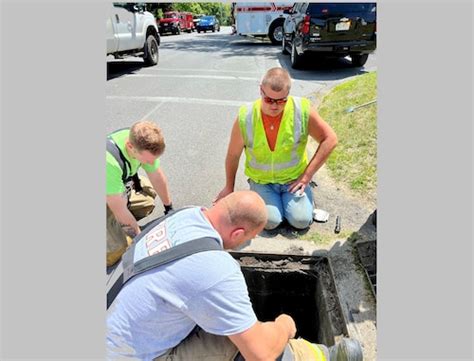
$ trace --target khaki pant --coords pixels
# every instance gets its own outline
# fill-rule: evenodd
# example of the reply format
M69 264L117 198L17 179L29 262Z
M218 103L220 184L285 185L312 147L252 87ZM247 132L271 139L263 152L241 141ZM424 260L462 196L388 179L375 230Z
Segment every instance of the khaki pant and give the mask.
M232 343L228 337L214 335L207 333L201 329L198 330L190 335L177 346L164 355L154 359L154 361L228 361L233 361L238 353L237 347Z
M239 353L237 347L232 343L228 337L212 335L200 329L194 332L178 345L164 355L154 359L154 361L234 361ZM313 346L307 341L303 339L290 339L289 344L290 354L285 354L281 360L304 361L329 361L319 349L314 344Z
M121 257L133 240L125 234L115 217L107 206L107 218L106 222L107 230L107 254L106 261L108 266L115 264ZM138 193L132 190L130 197L130 201L129 208L131 212L137 220L137 221L149 215L154 210L155 206L154 201L155 201L156 193L151 184L148 178L141 178L142 192Z

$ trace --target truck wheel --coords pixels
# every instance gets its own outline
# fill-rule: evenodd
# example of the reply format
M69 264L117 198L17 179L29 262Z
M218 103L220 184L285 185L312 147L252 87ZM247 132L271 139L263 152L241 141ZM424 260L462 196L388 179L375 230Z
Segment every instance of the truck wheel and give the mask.
M212 32L215 32L216 30L215 25L212 29Z
M282 54L288 55L289 53L287 49L286 48L287 45L284 37L283 35L282 42Z
M269 29L268 37L269 37L272 44L277 45L278 45L282 43L283 35L283 21L281 20L276 20L278 21L273 22Z
M179 25L176 31L176 34L179 35L181 34L181 29Z
M368 58L368 54L353 54L351 55L352 65L355 67L362 67L367 62Z
M291 60L291 64L293 69L301 69L302 66L304 61L304 56L297 53L295 42L295 40L293 37L291 52L291 57L290 55Z
M146 65L151 66L155 65L158 63L159 57L158 42L156 38L153 34L149 34L147 38L145 45L145 49L143 58Z

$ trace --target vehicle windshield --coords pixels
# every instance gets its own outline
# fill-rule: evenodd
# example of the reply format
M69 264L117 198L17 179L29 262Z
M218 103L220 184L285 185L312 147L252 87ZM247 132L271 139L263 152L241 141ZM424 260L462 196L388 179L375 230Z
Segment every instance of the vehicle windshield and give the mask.
M164 14L164 18L167 19L179 18L178 17L176 14L172 13L170 14Z
M204 16L200 19L202 20L211 21L209 20L214 20L214 17L212 16Z

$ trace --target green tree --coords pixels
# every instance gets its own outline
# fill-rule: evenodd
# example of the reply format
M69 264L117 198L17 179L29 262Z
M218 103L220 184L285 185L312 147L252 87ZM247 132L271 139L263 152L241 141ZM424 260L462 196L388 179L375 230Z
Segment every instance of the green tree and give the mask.
M205 3L193 2L182 2L180 3L146 3L146 9L151 12L159 19L163 17L163 13L167 11L171 11L190 12L194 14L215 15L218 19L221 25L231 25L231 3L209 2Z
M174 5L175 10L183 12L190 12L194 14L198 14L202 13L202 9L201 8L200 3L175 3Z

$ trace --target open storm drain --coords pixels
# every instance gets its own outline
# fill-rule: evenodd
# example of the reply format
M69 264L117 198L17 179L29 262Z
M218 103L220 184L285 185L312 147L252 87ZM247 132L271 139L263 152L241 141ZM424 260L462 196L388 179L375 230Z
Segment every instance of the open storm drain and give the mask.
M281 313L289 314L295 321L298 330L297 337L302 337L312 342L332 345L344 336L348 336L347 328L335 286L333 274L327 257L319 256L279 255L236 252L231 252L232 256L238 261L242 269L249 291L250 298L257 317L260 321L272 321Z

